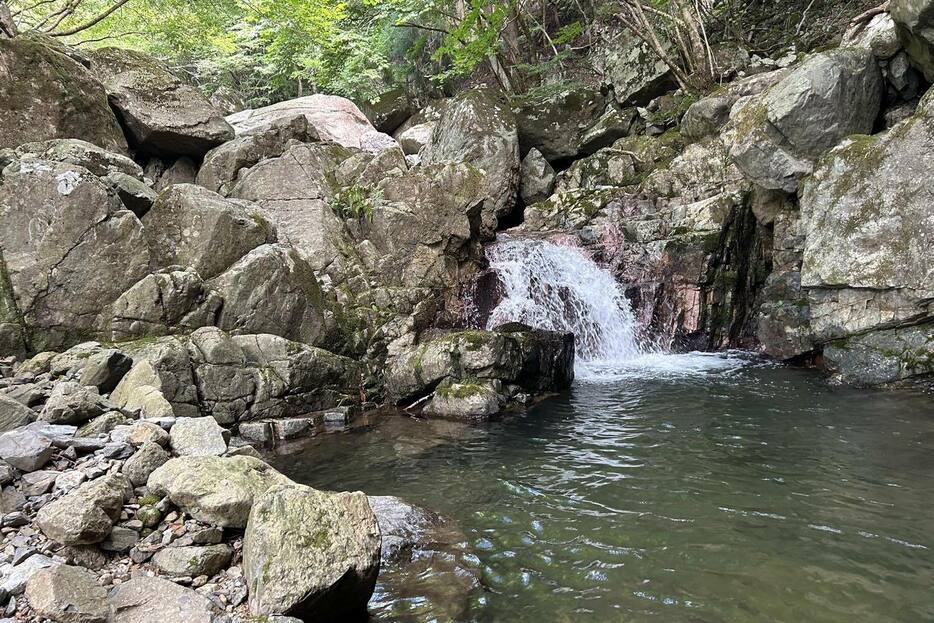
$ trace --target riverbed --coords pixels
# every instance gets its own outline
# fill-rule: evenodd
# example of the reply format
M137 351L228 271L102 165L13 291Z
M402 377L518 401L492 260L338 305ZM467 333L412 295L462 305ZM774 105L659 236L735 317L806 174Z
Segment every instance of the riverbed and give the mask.
M649 356L620 367L580 367L574 387L567 393L482 425L385 414L344 432L321 435L275 460L275 466L296 480L319 488L398 496L451 518L461 529L480 585L461 597L430 588L431 565L406 585L380 583L370 607L378 621L609 621L682 623L793 622L826 623L864 621L901 623L934 620L934 403L923 390L883 391L833 387L815 372L770 364L738 353L713 355Z

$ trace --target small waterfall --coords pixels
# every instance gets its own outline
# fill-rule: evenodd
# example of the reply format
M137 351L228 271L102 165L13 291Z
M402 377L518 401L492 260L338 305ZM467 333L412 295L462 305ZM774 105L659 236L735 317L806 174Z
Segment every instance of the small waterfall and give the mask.
M503 288L503 298L491 313L487 326L491 328L508 321L518 321L537 328L573 332L576 336L578 361L583 364L621 363L647 354L637 343L633 313L621 287L610 273L597 265L579 249L537 239L522 239L500 236L499 241L487 248L487 257Z

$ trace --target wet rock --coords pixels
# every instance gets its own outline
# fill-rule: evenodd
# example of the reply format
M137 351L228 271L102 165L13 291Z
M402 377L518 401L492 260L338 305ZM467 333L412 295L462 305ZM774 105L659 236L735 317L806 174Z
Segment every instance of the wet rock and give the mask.
M227 444L224 438L224 431L213 417L203 417L199 418L179 418L170 430L170 443L173 453L179 456L221 456L227 449Z
M148 487L155 495L167 495L173 503L196 519L209 524L233 528L245 528L255 496L277 483L290 482L287 478L259 459L245 456L229 457L187 457L172 459L154 472L149 478Z
M163 579L152 577L137 577L118 585L108 597L108 601L113 610L112 623L149 623L156 621L163 623L211 623L215 610L209 599L192 590Z
M0 149L48 139L67 138L82 139L112 150L127 152L126 142L102 87L84 66L56 50L41 37L22 36L14 39L0 39L0 72L5 78L0 86L0 107L4 112L0 125Z
M98 543L106 539L110 534L114 523L119 517L123 506L126 481L122 476L112 474L86 483L70 493L43 507L37 515L36 523L45 535L56 542L66 545L77 545Z
M52 442L46 437L35 432L24 429L18 429L0 435L0 458L21 471L30 472L40 469L50 460L53 454Z
M4 394L0 394L0 432L6 432L25 425L35 420L37 415L36 412Z
M29 579L26 586L26 596L31 607L41 616L60 623L106 623L110 615L106 590L98 584L94 576L81 568L65 565L59 565L54 567L41 570Z
M153 564L161 571L167 575L180 577L182 576L195 577L203 575L212 576L225 569L231 560L232 550L227 544L218 544L216 545L177 547L168 547L155 553L152 559Z
M143 444L126 462L123 468L123 472L133 485L138 486L146 484L151 473L170 459L171 455L162 448L159 444L150 441Z
M337 619L364 613L376 581L380 557L379 527L363 493L326 494L304 486L291 484L272 487L257 499L249 518L243 544L243 569L250 591L250 607L252 614L263 615L278 613L303 618Z
M872 54L866 50L851 48L815 54L802 63L773 87L752 99L739 102L731 114L730 155L739 168L753 181L764 188L794 192L798 186L798 180L812 171L814 161L849 134L869 134L878 114L882 93L881 73Z
M144 152L160 156L202 156L211 148L233 138L233 130L195 87L183 83L153 58L141 53L118 48L103 48L92 52L92 70L104 84L110 103L117 112L135 147Z
M888 384L914 377L922 377L934 374L934 324L928 323L917 326L882 330L833 342L824 347L825 366L836 381L850 385L867 386Z

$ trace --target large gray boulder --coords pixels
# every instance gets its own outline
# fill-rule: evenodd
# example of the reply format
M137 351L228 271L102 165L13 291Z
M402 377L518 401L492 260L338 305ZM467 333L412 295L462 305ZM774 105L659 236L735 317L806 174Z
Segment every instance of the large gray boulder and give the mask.
M224 303L216 322L218 327L233 334L248 334L267 333L310 344L320 343L325 335L326 325L326 304L317 279L310 265L290 245L262 245L251 251L222 274L210 282L210 286L223 298Z
M302 113L291 116L278 117L266 124L245 132L240 136L212 150L206 155L197 176L197 183L213 191L227 195L236 183L241 173L265 159L280 156L296 142L300 143L315 142L319 139L318 133Z
M65 545L78 545L100 543L110 535L114 522L120 517L127 485L124 477L118 474L111 474L83 484L73 491L41 508L36 518L36 523L45 535L56 542Z
M111 104L116 111L135 148L144 152L159 156L186 156L201 157L210 149L234 137L233 130L223 117L195 87L184 83L154 58L138 52L115 48L102 48L91 53L91 69L104 85Z
M14 39L0 38L0 75L4 76L0 88L0 149L14 147L30 142L62 138L83 139L107 149L123 152L127 151L126 141L101 85L84 66L61 52L41 37L23 35Z
M113 611L112 623L151 623L157 621L161 623L212 623L217 610L208 598L191 589L158 577L136 577L115 587L108 597L108 601Z
M163 268L175 265L192 268L205 280L215 277L253 249L276 239L275 227L260 213L256 206L226 199L203 187L189 184L173 185L161 195L143 220L153 268Z
M565 389L574 379L574 335L537 330L518 324L510 324L493 331L466 331L447 334L409 349L393 360L386 374L386 391L391 400L401 403L432 394L438 398L430 411L440 415L486 417L495 413L488 388L498 386L511 386L516 391L538 394Z
M519 194L524 205L530 205L548 198L553 190L555 181L555 172L552 167L537 149L533 148L521 161Z
M21 144L12 151L13 155L20 158L31 158L79 166L86 169L96 176L103 178L112 174L123 174L142 182L144 177L143 169L129 157L80 139L66 138Z
M38 615L59 623L107 623L111 614L107 599L107 591L99 585L94 575L82 568L68 565L59 565L38 571L27 581L25 594L30 606Z
M200 418L179 418L172 427L170 431L170 442L173 453L179 456L219 456L225 453L227 449L227 444L224 438L224 431L213 417L202 417Z
M0 246L3 250L3 272L8 278L0 282L0 300L9 297L16 306L11 313L21 318L33 350L48 350L73 344L96 328L96 317L102 306L113 301L148 272L149 254L143 238L143 228L138 218L123 206L100 179L82 166L26 158L15 160L4 169L0 178L0 218L7 226L0 228Z
M764 188L795 192L800 179L811 172L815 160L850 134L869 134L878 115L883 89L881 73L872 52L864 49L848 48L815 54L803 62L777 84L755 97L740 101L733 110L729 134L730 155L738 167L753 181Z
M101 396L96 388L86 386L74 381L65 381L56 384L40 414L39 419L54 424L73 424L80 425L104 413L113 409L113 405Z
M403 122L392 135L400 145L406 155L417 155L430 140L435 126L441 116L443 109L452 100L435 100Z
M603 73L605 81L612 85L612 93L618 103L624 106L644 106L653 99L675 88L676 84L669 68L652 49L650 45L624 28L614 39L614 45L601 46L596 55L596 60ZM661 43L671 51L672 47L662 38Z
M836 381L851 385L868 386L893 383L914 377L929 377L934 375L934 323L929 322L921 325L881 330L832 342L823 348L824 365Z
M133 366L116 387L110 397L112 403L129 410L143 407L143 417L175 416L182 417L193 417L201 415L197 388L194 382L187 340L181 337L171 336L121 344L124 351L134 359Z
M221 457L203 456L199 457L183 457L172 459L154 471L148 481L148 488L157 495L167 495L173 503L199 521L218 526L241 529L246 527L254 498L277 484L292 482L261 460L247 456Z
M572 158L580 155L581 141L585 130L593 125L605 112L607 105L607 98L598 91L586 89L574 89L540 98L525 99L515 102L513 109L516 117L520 144L523 152L536 148L545 159L551 162Z
M889 10L892 19L895 23L898 30L899 38L910 56L914 65L919 68L929 82L934 80L934 3L930 0L891 0Z
M0 435L0 458L23 472L32 472L42 468L51 458L54 452L51 441L46 437L34 431L22 428L18 428Z
M336 620L364 614L375 585L380 563L380 529L364 493L324 493L302 485L290 484L274 486L257 498L250 514L243 542L243 567L250 593L249 600L251 612L256 615L284 614L307 620Z
M356 105L348 99L333 95L316 94L281 102L263 108L246 110L227 117L227 121L233 126L238 137L263 131L281 119L290 118L300 115L306 118L310 127L322 141L332 142L342 146L377 154L388 149L398 150L399 147L391 137L376 130Z
M426 165L463 162L474 166L485 174L484 186L487 197L482 215L483 227L489 233L496 231L498 219L510 214L515 207L519 181L519 142L515 115L506 105L498 102L493 94L484 90L473 90L458 96L445 107L429 142L421 153L422 163Z
M141 486L146 484L151 473L171 459L171 455L167 452L157 443L150 441L143 444L125 463L123 469L124 474L134 486Z

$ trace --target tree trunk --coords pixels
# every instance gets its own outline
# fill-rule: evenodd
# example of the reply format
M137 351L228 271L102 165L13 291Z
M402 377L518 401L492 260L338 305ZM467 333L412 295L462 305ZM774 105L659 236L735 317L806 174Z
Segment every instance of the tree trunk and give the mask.
M0 0L0 38L14 38L18 33L16 25L12 18L9 8L4 0Z

